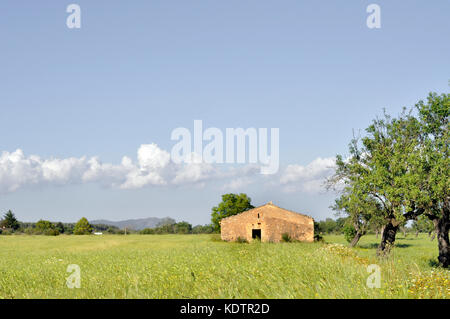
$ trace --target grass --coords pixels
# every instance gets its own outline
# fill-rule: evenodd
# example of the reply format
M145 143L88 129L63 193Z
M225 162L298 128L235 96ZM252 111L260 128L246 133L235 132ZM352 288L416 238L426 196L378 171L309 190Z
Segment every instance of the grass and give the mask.
M351 249L339 244L346 244L343 236L324 236L327 242L336 244L314 243L223 243L213 235L148 235L60 236L56 237L36 236L0 236L0 298L450 298L450 271L437 268L435 264L437 253L436 241L431 242L424 233L419 238L398 236L397 245L389 258L382 260L375 258L377 239L373 236L363 236L358 247ZM81 289L70 289L66 286L67 266L75 263L81 267ZM381 288L370 288L365 284L369 275L366 268L370 264L378 264L381 268Z

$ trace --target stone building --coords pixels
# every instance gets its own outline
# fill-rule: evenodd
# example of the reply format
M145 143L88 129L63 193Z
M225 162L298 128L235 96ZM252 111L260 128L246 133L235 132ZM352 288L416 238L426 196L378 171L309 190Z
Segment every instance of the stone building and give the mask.
M286 233L295 240L310 242L314 241L314 220L309 216L293 212L279 207L270 202L269 203L230 217L225 218L221 220L221 239L227 241L234 241L240 238L250 241L258 237L264 242L278 242L282 240L282 235Z

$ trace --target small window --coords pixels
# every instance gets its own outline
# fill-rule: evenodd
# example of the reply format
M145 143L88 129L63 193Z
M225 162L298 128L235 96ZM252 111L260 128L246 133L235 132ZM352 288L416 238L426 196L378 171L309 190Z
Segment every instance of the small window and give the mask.
M258 220L260 218L260 214L258 212Z

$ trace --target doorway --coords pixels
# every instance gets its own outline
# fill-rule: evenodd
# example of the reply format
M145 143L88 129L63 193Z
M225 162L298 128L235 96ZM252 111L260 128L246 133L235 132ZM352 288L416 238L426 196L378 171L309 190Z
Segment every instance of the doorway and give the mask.
M252 229L252 239L257 239L261 240L261 229Z

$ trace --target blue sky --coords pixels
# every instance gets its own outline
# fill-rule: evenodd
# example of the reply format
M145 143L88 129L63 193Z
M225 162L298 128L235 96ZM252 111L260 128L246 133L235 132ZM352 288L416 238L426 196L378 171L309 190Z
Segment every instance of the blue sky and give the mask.
M209 223L211 209L225 192L246 192L257 206L271 200L283 207L322 219L333 214L329 208L335 195L319 189L316 182L330 172L325 166L338 153L345 154L353 130L364 129L384 108L394 114L424 98L431 91L442 93L449 91L450 67L450 1L265 1L66 1L16 1L0 2L0 153L4 152L0 163L0 212L11 208L21 220L32 221L42 219L73 221L85 216L90 219L103 218L115 220L129 218L169 216L197 224ZM111 169L86 182L77 175L92 157L97 157L100 163L114 166L114 172L121 169L124 155L136 164L139 149L152 158L170 150L174 143L169 137L175 127L192 128L195 119L201 119L205 127L229 128L248 127L280 128L280 173L268 179L246 172L237 172L225 178L206 172L198 179L176 184L149 183L140 187L118 187L111 184ZM52 177L50 182L34 175L37 169L46 159L54 165L72 165L69 175ZM68 29L66 7L72 3L80 4L82 29ZM368 29L366 8L372 2L381 6L381 29ZM159 148L140 148L154 142ZM53 161L71 158L79 160L64 162ZM68 173L58 166L59 172ZM23 154L14 153L19 148Z

